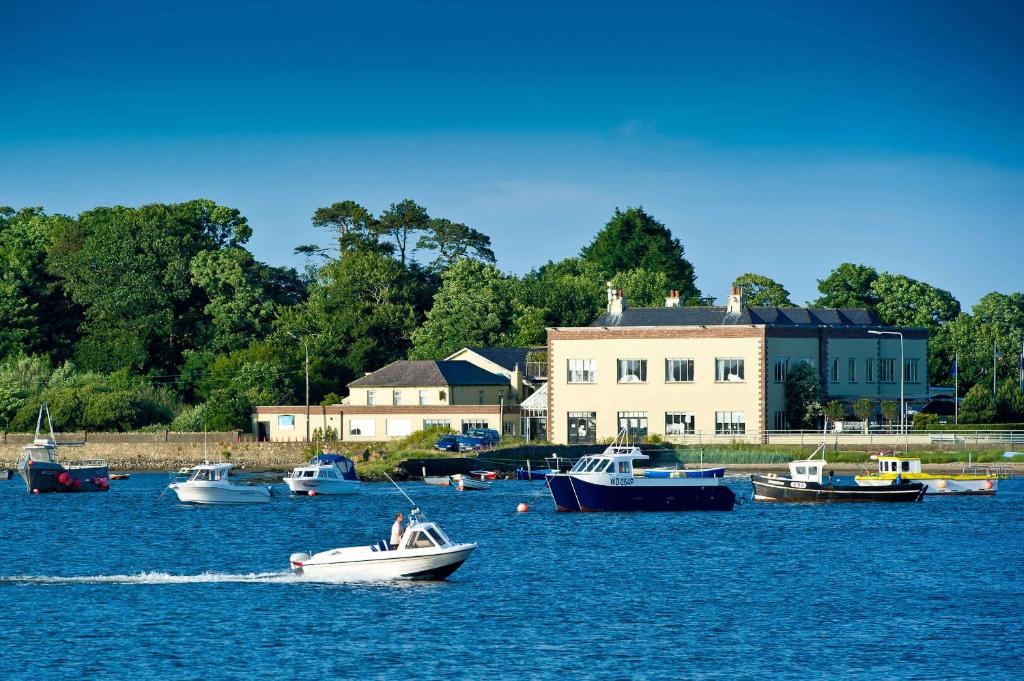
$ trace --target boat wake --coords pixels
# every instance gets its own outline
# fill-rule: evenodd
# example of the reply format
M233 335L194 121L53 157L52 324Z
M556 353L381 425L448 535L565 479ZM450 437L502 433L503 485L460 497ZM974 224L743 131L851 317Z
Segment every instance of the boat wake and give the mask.
M134 574L109 575L70 576L19 575L9 576L0 576L0 585L54 585L99 584L148 585L219 583L254 583L263 584L299 582L303 581L289 571L237 574L207 572L194 575L179 575L161 572L142 572Z

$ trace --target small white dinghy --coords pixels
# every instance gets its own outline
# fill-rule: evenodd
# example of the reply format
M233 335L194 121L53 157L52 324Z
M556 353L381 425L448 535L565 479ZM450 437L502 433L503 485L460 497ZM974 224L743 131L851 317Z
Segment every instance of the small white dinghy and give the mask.
M297 467L283 479L293 494L302 495L317 494L334 495L351 494L357 492L363 484L357 479L354 463L346 457L336 454L321 454L311 459L307 466Z
M177 479L169 485L182 503L209 504L249 504L269 502L273 495L270 487L263 485L248 485L231 482L228 477L233 464L227 463L211 464L207 463L193 467L187 480Z
M454 543L435 522L428 521L417 507L410 512L410 521L397 548L390 551L385 539L373 546L344 547L313 554L296 552L289 557L292 572L311 581L378 581L401 580L444 580L462 565L477 547L476 543Z
M457 474L450 476L451 485L456 487L457 491L466 491L485 490L490 489L492 482L475 478L468 474Z

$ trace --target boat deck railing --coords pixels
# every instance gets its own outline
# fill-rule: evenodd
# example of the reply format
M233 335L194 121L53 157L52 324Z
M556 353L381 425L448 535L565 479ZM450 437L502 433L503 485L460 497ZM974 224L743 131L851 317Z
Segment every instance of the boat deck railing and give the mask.
M963 473L969 475L981 475L993 477L1002 477L1007 478L1011 476L1013 472L1012 466L998 465L984 465L974 464L963 467Z

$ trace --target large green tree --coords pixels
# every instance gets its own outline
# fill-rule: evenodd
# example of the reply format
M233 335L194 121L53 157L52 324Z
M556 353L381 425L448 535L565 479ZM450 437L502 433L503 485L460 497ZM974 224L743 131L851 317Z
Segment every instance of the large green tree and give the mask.
M533 306L542 309L547 326L587 326L606 308L606 280L602 271L593 263L577 258L569 258L556 262L550 262L530 272L523 277L517 290L520 304Z
M17 353L33 354L44 353L56 362L69 357L82 319L82 309L68 298L56 277L46 270L46 253L54 232L66 228L71 219L58 215L47 215L39 208L28 208L17 211L0 206L0 358Z
M872 286L879 276L876 268L850 263L843 263L836 267L823 279L818 280L818 290L821 295L810 304L814 306L829 308L865 308L873 311L881 300L878 293Z
M949 292L903 275L898 275L882 272L872 284L872 288L878 295L879 301L876 308L879 315L886 324L901 326L918 326L934 331L946 323L955 319L960 312L960 304Z
M973 386L967 393L960 407L959 414L959 422L973 424L985 424L993 422L997 412L995 399L991 392L991 388L987 388L980 383Z
M408 260L412 260L416 247L416 235L427 230L430 218L425 208L410 199L406 199L397 203L393 203L380 215L373 228L376 233L392 243L402 265L406 265Z
M611 280L611 287L622 291L628 305L640 307L662 306L667 293L672 287L665 272L647 270L643 267L619 272Z
M748 273L738 276L733 282L733 287L742 287L747 305L756 306L792 307L794 303L790 299L790 293L782 284L766 276L753 273Z
M684 247L665 225L655 219L639 207L632 207L622 211L617 209L609 222L580 253L583 259L596 265L606 279L610 279L620 272L636 269L665 273L671 289L679 290L684 304L698 304L702 303L701 294L695 283L694 267L685 257Z
M466 225L441 218L432 218L427 223L425 231L419 238L416 245L418 249L432 250L437 254L431 265L438 270L444 270L457 260L468 257L491 263L495 262L495 256L491 248L490 238L481 232Z
M817 369L807 362L798 362L789 369L784 389L787 419L790 427L800 429L809 429L814 428L818 417L822 411L822 395L820 379Z
M325 258L340 257L346 252L352 250L381 250L390 251L390 246L379 243L376 232L376 220L368 210L354 201L347 200L319 208L313 213L312 222L315 226L330 232L336 243L334 249L328 249L315 244L304 244L295 248L296 253L311 256L320 256Z

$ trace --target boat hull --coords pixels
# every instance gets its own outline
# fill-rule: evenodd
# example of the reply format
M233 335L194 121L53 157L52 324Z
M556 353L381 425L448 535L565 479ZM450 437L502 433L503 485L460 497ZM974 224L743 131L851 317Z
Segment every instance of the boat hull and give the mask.
M678 484L683 479L669 479L653 481L661 484L645 484L643 479L636 479L634 484L623 486L594 483L569 474L547 475L549 490L558 510L566 512L639 511L731 511L735 504L735 494L727 486L716 484Z
M357 493L362 483L356 480L336 480L293 478L283 478L293 495L307 495L311 492L316 492L317 495L345 495Z
M175 483L170 486L177 496L180 502L205 505L261 504L270 502L272 496L268 487L235 485L223 486L200 486L184 483Z
M927 486L920 483L906 483L881 487L867 487L855 485L834 485L811 482L795 481L788 478L755 475L750 478L754 489L754 499L758 501L803 502L911 502L920 501L926 492Z
M436 581L444 580L458 569L468 558L476 548L475 544L458 546L444 551L427 555L417 555L409 551L395 551L374 553L369 556L331 561L330 556L320 559L316 555L299 566L292 564L293 572L308 581L384 581L403 580Z
M30 460L23 466L19 467L18 472L30 492L49 493L96 492L109 490L109 486L96 482L109 479L108 466L86 466L80 467L74 466L66 468L59 463ZM78 481L77 484L62 485L59 480L61 473L67 473L72 481Z
M903 478L912 482L920 482L927 485L926 495L944 496L948 495L961 496L970 495L987 496L996 495L998 488L998 480L993 478L968 476L953 476L944 478L939 476L915 476L911 475ZM884 487L892 484L893 478L887 478L876 476L857 476L855 480L858 486L867 487Z
M516 468L516 476L517 480L545 480L547 475L559 472L554 469L546 468L536 469Z

